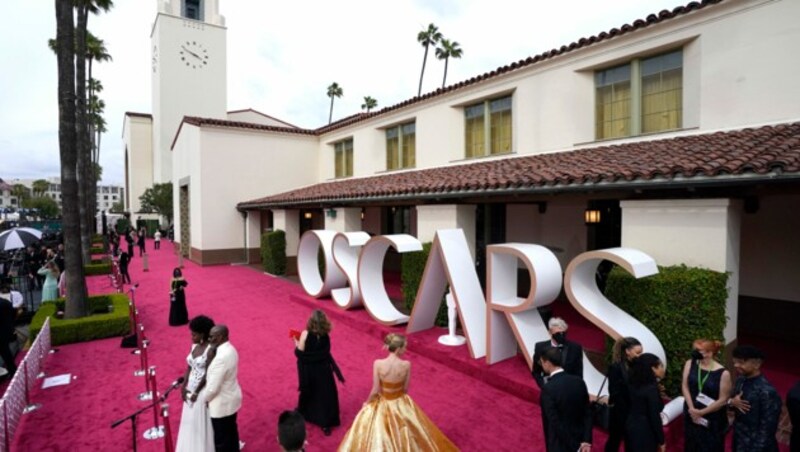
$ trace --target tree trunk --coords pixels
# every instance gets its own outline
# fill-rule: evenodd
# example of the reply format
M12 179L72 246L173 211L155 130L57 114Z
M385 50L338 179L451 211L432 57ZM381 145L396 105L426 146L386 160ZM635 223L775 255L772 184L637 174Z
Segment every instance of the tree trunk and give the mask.
M428 51L428 45L426 45L424 55L422 68L420 78L418 93L418 98L421 94L421 91L422 87L424 72L426 64L427 57Z
M332 114L334 99L335 96L332 95L331 97L331 101L329 115L329 125L332 121Z
M78 209L78 192L76 168L77 158L75 112L76 113L73 9L71 1L55 0L57 24L58 101L59 105L59 149L61 169L63 216L63 231L65 250L65 263L67 294L65 313L66 318L76 318L86 315L88 306L80 243L80 219Z
M447 72L448 68L448 64L449 58L445 58L445 63L443 79L442 87L443 89L445 88Z
M82 258L84 262L89 262L91 258L90 252L91 244L91 223L88 219L94 209L90 209L90 189L91 155L90 142L88 134L86 87L86 34L88 18L88 8L84 2L79 2L75 8L77 13L75 66L76 70L76 110L77 150L78 154L77 161L77 168L80 223Z

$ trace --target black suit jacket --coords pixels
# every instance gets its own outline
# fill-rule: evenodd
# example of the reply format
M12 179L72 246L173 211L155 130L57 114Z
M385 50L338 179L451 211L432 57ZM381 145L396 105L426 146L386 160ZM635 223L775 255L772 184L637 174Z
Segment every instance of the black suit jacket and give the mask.
M0 298L0 341L7 342L13 340L15 333L14 320L15 322L16 311L10 301L4 298Z
M555 374L543 388L540 399L546 444L546 451L551 452L576 452L582 443L592 443L592 422L589 395L586 385L582 379L564 372Z
M583 350L580 344L565 340L562 367L566 373L576 376L582 379L583 375ZM537 342L534 349L532 375L541 389L544 385L544 373L539 360L548 349L553 347L550 340Z
M793 428L790 440L790 448L791 452L800 452L800 380L789 391L786 398L786 404Z

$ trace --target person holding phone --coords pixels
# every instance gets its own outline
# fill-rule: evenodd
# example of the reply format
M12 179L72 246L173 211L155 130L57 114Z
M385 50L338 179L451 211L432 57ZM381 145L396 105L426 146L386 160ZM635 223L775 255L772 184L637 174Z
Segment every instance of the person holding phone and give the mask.
M331 428L340 425L338 392L334 378L334 372L339 377L340 381L344 381L330 352L331 347L330 338L331 324L322 310L315 310L308 320L306 329L296 336L296 332L289 331L294 340L299 384L299 397L297 409L307 421L319 426L327 437L331 433Z

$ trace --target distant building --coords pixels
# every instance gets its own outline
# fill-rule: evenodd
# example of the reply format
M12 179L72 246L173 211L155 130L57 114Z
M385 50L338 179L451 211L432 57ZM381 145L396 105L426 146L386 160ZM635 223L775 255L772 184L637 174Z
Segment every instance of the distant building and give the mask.
M18 207L18 201L17 197L12 195L13 185L6 182L2 179L0 179L0 208L3 209L10 207Z
M96 207L98 211L106 210L110 210L114 204L124 200L124 187L115 185L97 185L97 198ZM46 178L49 184L48 190L43 194L53 199L58 203L60 209L62 206L62 188L61 181L59 177ZM34 181L40 179L14 179L9 185L7 182L9 194L14 184L20 183L32 191ZM1 183L0 188L3 196L0 199L0 206L8 206L17 207L18 203L16 197L10 196L12 204L6 204L5 194L6 190Z

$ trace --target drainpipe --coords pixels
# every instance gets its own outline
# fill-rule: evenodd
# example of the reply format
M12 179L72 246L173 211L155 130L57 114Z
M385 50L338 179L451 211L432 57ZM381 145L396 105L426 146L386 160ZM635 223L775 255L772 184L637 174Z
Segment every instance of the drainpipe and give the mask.
M243 220L243 239L244 257L243 261L245 265L249 264L249 258L247 236L247 226L249 211L241 211L242 216Z

